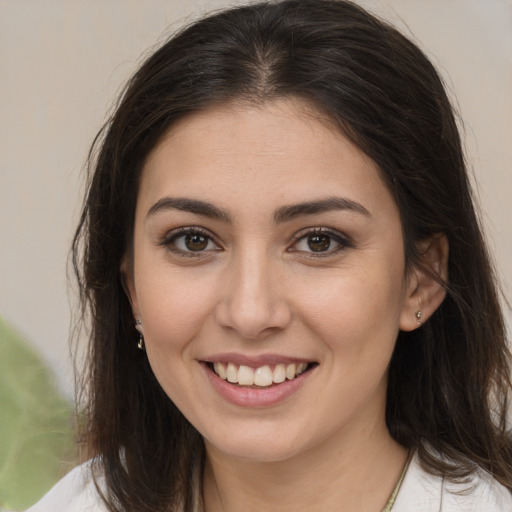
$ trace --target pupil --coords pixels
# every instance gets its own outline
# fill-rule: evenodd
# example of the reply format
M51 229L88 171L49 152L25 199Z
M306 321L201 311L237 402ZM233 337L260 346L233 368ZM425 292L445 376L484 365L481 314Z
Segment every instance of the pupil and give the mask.
M326 235L320 235L310 235L308 238L308 245L311 250L315 252L321 252L329 249L330 245L330 237Z
M188 234L185 239L185 242L188 249L192 251L199 251L203 250L207 247L208 241L207 237L199 234Z

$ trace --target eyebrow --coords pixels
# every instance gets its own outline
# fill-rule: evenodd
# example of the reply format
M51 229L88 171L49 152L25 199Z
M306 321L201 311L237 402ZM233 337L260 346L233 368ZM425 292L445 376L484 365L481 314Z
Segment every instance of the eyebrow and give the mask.
M364 215L371 218L370 212L361 204L347 198L337 197L328 197L328 198L316 201L304 202L293 205L285 206L278 208L274 214L274 220L276 224L288 221L301 216L318 214L338 210L346 210Z
M226 211L210 203L200 200L185 198L164 197L158 201L149 209L146 217L152 216L163 211L172 210L178 210L196 214L210 218L227 222L231 222L231 217Z
M273 217L274 222L278 224L292 220L298 217L328 212L338 210L346 210L364 215L371 218L370 212L361 204L347 198L337 197L329 197L324 199L320 200L299 203L280 207L274 212ZM227 211L212 204L201 200L186 198L163 197L159 200L149 209L146 218L152 216L164 211L173 210L178 210L187 212L230 223L232 222L232 218Z

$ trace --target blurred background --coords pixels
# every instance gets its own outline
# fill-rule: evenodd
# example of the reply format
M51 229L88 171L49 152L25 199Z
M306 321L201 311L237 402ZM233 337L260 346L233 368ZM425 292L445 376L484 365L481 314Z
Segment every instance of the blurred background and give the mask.
M22 510L35 501L73 465L73 377L68 342L72 311L76 300L71 291L68 297L66 270L69 247L83 196L83 167L91 141L101 126L120 88L148 52L183 24L220 7L242 3L217 0L0 0L0 441L0 510ZM362 5L396 25L425 51L441 72L461 115L469 165L474 171L486 232L507 299L512 299L512 0L357 0ZM508 325L512 327L512 311L506 304L505 309Z

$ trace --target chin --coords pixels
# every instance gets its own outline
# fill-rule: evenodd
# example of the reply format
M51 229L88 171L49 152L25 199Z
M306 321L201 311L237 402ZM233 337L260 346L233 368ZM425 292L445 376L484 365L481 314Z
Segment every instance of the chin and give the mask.
M303 442L300 444L294 441L295 437L287 436L279 436L274 433L270 434L250 435L249 429L245 431L248 435L242 437L238 436L228 438L229 434L223 433L220 439L218 438L205 439L207 450L211 450L233 458L254 462L268 463L284 461L292 458L302 451L307 449Z

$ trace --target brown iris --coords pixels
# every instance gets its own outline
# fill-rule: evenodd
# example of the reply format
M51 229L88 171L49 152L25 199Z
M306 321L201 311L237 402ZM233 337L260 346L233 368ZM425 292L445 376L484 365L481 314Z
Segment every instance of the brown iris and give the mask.
M185 244L187 248L191 251L201 251L207 248L208 242L208 237L200 234L196 234L192 233L193 234L187 234L185 238Z
M321 252L325 251L329 249L331 244L331 238L327 235L317 234L309 235L307 241L308 247L314 252Z

